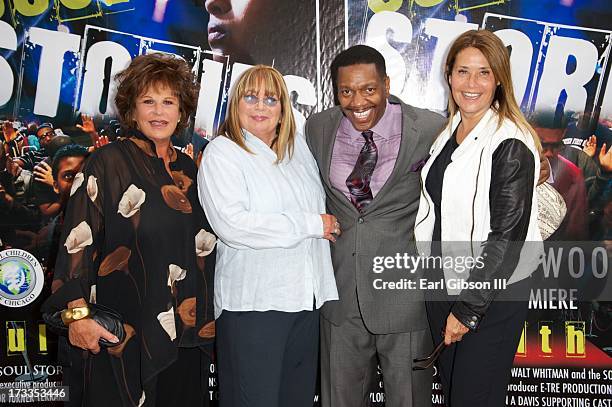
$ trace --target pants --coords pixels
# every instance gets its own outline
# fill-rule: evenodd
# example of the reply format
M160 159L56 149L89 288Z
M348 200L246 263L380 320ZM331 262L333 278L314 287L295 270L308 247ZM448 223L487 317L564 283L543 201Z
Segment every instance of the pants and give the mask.
M528 303L522 300L529 292L530 282L528 278L511 285L492 302L476 332L467 332L460 341L453 344L443 351L438 360L439 371L447 407L497 407L505 405L507 386L510 380L511 369L525 319L527 315ZM454 301L454 297L446 296L446 298L427 302L427 312L433 338L436 344L443 340L441 333L445 326L447 318Z
M318 325L319 311L305 311L292 313L275 311L257 312L232 312L224 310L216 322L217 336L217 348L220 407L312 407L314 399L316 381L319 332Z
M376 376L376 367L379 362L383 375L386 407L414 407L431 406L431 394L433 369L421 371L412 371L412 362L414 358L426 356L432 349L430 333L428 329L410 332L385 334L371 334L364 325L358 306L355 301L355 308L341 326L337 326L321 317L321 407L358 407L368 405L369 391Z

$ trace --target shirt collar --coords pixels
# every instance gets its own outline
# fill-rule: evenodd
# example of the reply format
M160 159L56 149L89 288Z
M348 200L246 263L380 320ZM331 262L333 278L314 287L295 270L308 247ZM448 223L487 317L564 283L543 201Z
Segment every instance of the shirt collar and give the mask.
M242 128L243 135L246 143L252 149L263 153L264 154L268 154L276 160L277 157L275 152L262 140L248 131L246 129Z

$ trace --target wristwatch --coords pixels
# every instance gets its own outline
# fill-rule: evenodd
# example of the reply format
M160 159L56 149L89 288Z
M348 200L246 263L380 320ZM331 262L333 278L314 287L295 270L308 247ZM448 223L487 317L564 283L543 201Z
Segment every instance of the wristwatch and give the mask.
M66 326L75 321L91 317L90 307L84 306L80 307L70 308L66 309L61 312L61 317L62 321Z

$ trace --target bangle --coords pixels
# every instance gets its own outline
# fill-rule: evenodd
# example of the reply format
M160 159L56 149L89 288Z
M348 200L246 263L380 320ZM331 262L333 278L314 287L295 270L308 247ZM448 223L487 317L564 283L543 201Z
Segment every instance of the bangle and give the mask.
M70 308L66 309L61 312L61 317L62 321L66 326L75 321L87 318L89 318L91 313L89 306L85 306L81 307Z

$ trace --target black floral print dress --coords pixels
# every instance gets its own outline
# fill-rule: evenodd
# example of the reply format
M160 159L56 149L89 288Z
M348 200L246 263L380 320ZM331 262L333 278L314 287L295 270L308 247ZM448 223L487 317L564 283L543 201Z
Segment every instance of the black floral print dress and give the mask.
M124 406L154 405L147 400L147 390L155 385L158 374L170 366L176 371L178 348L204 348L213 341L215 332L212 306L216 239L198 201L196 181L197 168L191 158L171 147L170 175L165 169L163 160L156 156L154 144L138 131L95 151L87 160L81 173L75 178L65 218L53 285L54 293L45 304L46 310L64 309L69 301L80 298L109 307L121 313L125 321L126 339L117 346L104 349L97 355L70 347L83 361L83 383L73 385L82 386L84 405L106 405L119 399ZM97 394L92 401L91 392ZM175 380L184 380L178 375Z

